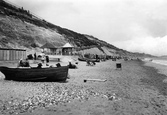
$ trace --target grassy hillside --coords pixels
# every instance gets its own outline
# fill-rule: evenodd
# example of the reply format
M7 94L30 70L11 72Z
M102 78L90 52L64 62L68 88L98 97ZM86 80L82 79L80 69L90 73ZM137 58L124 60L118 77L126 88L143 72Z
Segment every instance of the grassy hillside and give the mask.
M2 25L0 28L1 35L2 35L6 38L3 38L3 43L1 44L1 48L2 46L8 47L7 41L15 45L14 42L15 38L17 41L16 43L18 43L26 47L31 47L31 44L29 43L40 45L44 43L45 42L68 42L66 41L71 42L74 44L72 45L81 46L85 46L98 45L94 42L93 42L85 37L84 35L74 32L74 31L63 28L60 27L50 23L33 15L29 13L29 11L22 9L24 8L19 8L4 1L0 1L1 5L0 10L0 19L1 17L0 24ZM23 38L24 40L26 42L23 42ZM12 36L12 40L10 39ZM20 42L19 40L20 38ZM37 44L36 42L37 40Z

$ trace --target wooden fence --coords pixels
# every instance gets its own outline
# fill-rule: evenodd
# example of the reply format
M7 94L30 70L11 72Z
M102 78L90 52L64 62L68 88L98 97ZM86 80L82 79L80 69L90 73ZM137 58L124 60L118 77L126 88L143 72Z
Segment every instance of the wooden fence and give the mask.
M0 61L13 61L18 60L22 58L25 59L26 57L26 50L20 49L10 49L0 48Z

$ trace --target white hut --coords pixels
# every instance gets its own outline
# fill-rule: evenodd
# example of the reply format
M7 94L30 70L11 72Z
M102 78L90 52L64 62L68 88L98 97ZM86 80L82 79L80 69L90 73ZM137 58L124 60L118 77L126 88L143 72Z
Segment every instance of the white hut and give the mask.
M69 43L67 43L63 46L62 47L62 54L65 55L72 55L72 54L74 50L74 46Z

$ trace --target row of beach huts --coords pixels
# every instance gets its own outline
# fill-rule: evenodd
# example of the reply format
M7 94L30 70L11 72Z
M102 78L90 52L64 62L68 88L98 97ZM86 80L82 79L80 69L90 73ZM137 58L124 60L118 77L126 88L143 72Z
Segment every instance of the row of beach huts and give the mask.
M26 50L24 49L12 49L4 48L0 48L0 61L11 61L18 60L22 58L26 58Z
M4 48L0 48L0 61L13 61L21 59L21 58L24 59L26 58L28 54L27 53L26 49L16 49ZM55 52L57 48L55 47L53 47L53 45L44 44L41 48L42 51L40 51L48 54L56 55L54 54L56 54ZM70 44L66 44L61 50L62 51L63 51L62 55L65 54L63 55L67 55L71 54L68 52L72 52L72 48L74 47L70 46L68 45ZM60 48L58 49L60 50Z

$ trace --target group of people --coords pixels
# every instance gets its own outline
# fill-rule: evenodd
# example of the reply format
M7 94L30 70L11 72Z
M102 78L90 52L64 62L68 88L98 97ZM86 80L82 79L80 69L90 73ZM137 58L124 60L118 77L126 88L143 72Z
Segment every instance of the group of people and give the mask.
M20 59L19 63L18 63L17 67L31 67L29 62L28 59L28 58L24 59Z
M55 67L53 65L49 66L49 56L45 55L44 57L42 54L41 58L41 62L37 64L37 68L42 68L43 65L46 60L46 66L53 67ZM26 59L21 59L23 58L20 59L17 66L18 68L21 67L27 67L31 68L29 61L29 60L28 56ZM69 65L69 69L70 68L76 69L78 67L76 65L71 63L70 61L68 67ZM34 53L34 55L33 59L36 60L37 58L36 53ZM56 67L61 67L61 65L62 64L58 63L57 62ZM75 63L78 64L78 63L79 62Z
M18 64L17 67L31 67L29 61L28 60L29 58L28 55L26 59L21 59L23 58L20 59ZM37 67L41 67L42 65L42 63L44 63L46 59L46 64L49 63L49 56L45 55L43 56L41 56L41 63L39 63ZM35 52L34 55L33 59L36 60L37 60L37 56Z
M18 65L17 64L18 69L20 67L27 67L31 68L28 58L24 59L20 59ZM42 63L38 63L37 66L37 68L42 68L43 64L42 66ZM61 65L60 64L56 64L57 67L61 67ZM50 65L46 63L46 66L48 66Z
M28 58L24 59L20 59L20 60L17 66L18 68L21 67L27 67L31 68L30 64L28 60ZM68 67L69 65L69 69L70 68L76 69L78 67L76 65L71 63L70 61ZM43 64L42 66L42 63L38 63L37 68L42 68ZM61 65L62 64L58 63L57 62L56 67L61 67ZM49 65L50 64L46 64L46 66L49 66ZM53 67L53 65L52 65L49 67Z

